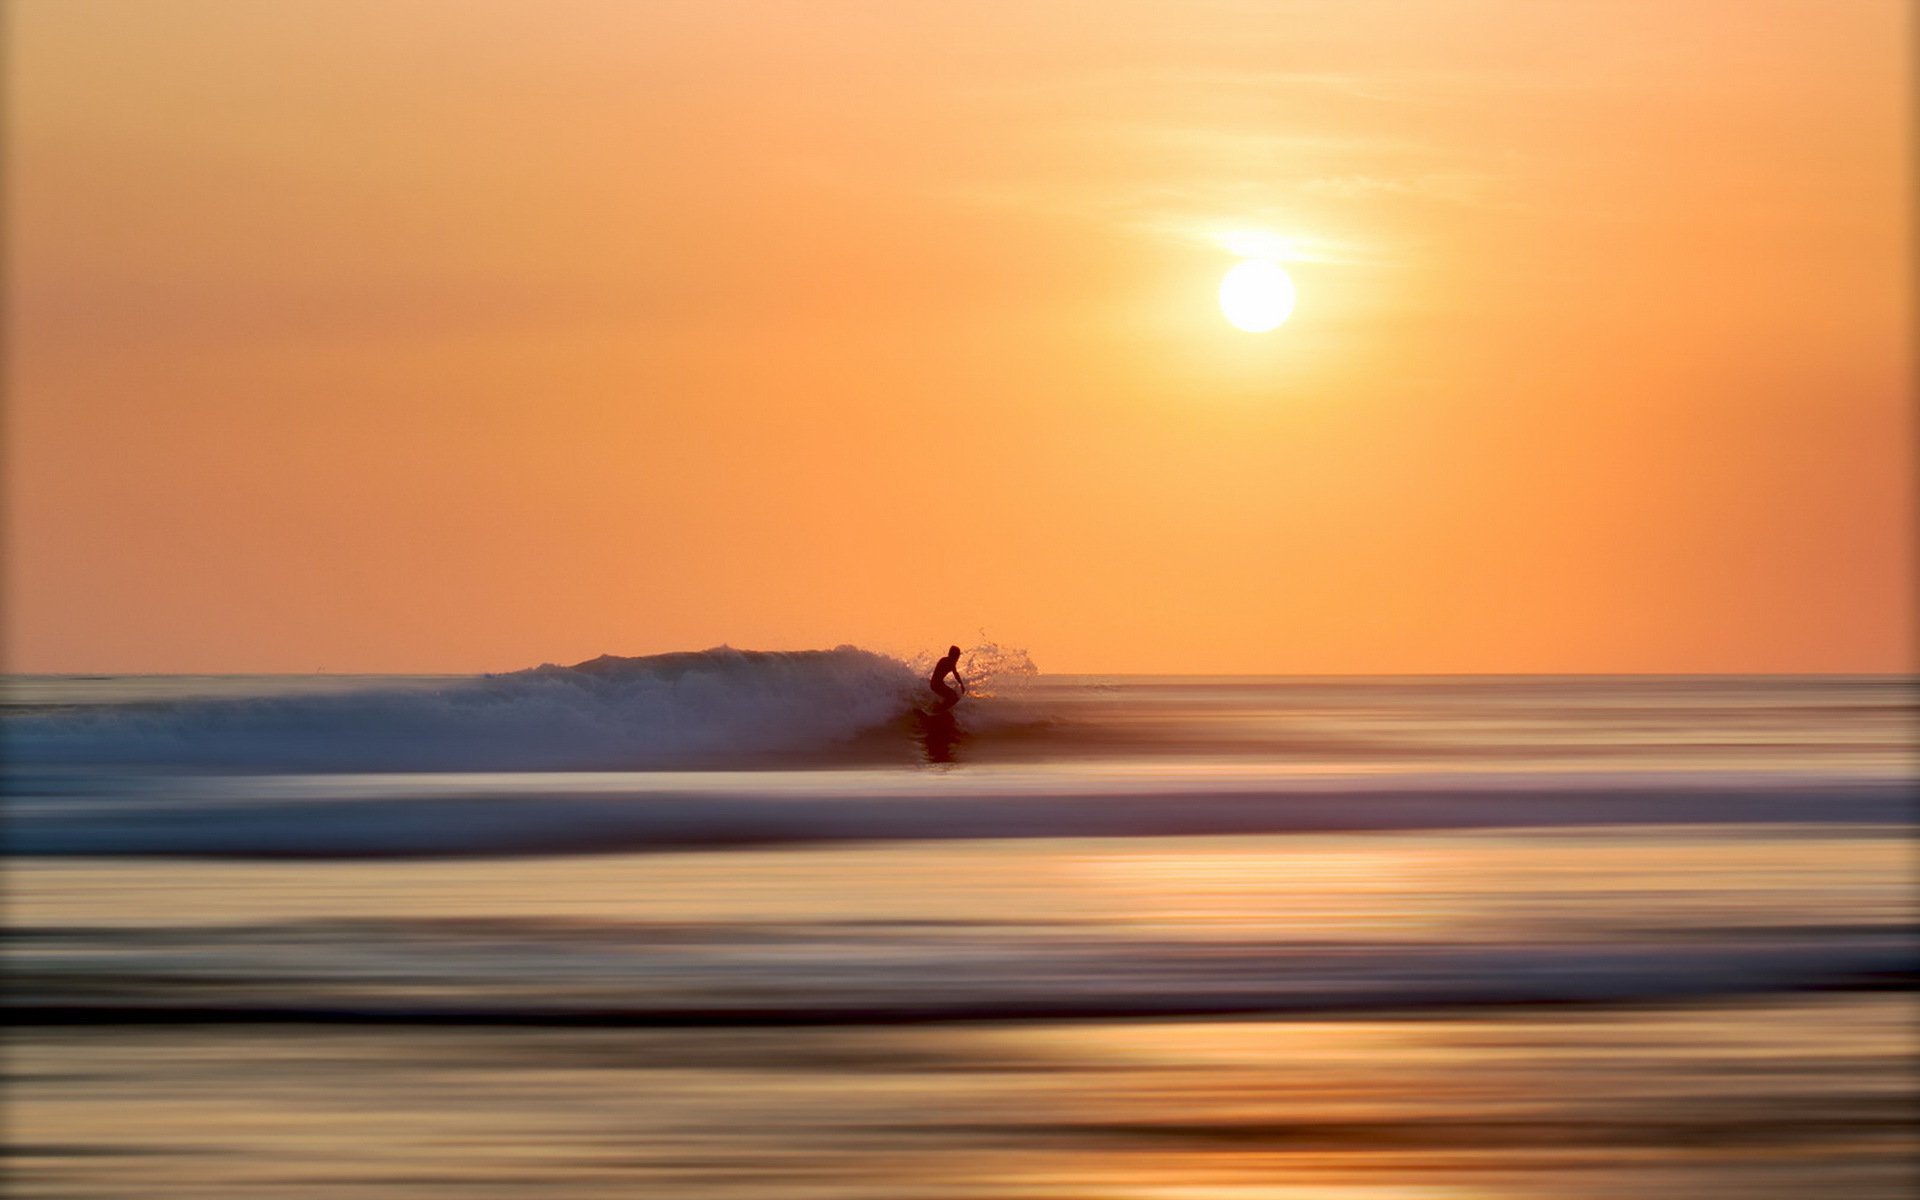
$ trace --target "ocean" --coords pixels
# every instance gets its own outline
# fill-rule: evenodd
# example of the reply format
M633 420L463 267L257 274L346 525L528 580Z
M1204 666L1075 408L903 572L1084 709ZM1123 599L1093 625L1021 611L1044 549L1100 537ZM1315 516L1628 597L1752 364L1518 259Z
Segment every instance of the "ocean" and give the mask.
M962 663L975 688L948 723L919 711L925 666L845 647L813 653L703 651L482 676L11 676L5 698L9 1184L22 1197L806 1197L1235 1200L1634 1196L1903 1197L1915 1190L1917 681L1904 677L1104 677L1040 675L1020 655L985 647Z

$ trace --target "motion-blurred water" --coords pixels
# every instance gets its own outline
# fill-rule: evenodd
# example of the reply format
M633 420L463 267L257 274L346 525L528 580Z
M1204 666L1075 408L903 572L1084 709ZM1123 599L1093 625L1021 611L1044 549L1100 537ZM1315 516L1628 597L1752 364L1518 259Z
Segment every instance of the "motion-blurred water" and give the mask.
M1888 678L1004 679L944 731L909 711L915 677L893 661L841 650L821 656L669 656L480 679L14 679L8 687L10 1122L18 1194L48 1196L1400 1197L1903 1196L1913 1189L1915 682Z

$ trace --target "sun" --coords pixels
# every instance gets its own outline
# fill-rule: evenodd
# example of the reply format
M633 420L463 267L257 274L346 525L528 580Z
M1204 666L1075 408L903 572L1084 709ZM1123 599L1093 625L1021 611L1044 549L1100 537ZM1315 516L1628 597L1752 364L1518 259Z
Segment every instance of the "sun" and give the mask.
M1286 321L1294 309L1296 296L1294 284L1287 272L1275 262L1260 258L1250 258L1240 262L1227 271L1219 287L1219 304L1227 320L1239 330L1256 333L1271 331Z

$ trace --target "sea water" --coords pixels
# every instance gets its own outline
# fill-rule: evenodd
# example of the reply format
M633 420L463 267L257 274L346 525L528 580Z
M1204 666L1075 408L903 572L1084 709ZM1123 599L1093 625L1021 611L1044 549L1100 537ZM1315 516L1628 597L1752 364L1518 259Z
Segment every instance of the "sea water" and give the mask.
M10 1178L17 1194L52 1196L1378 1197L1903 1196L1913 1191L1916 683L1889 677L1075 678L989 670L949 723L923 713L924 685L908 664L845 647L806 655L709 651L476 677L14 677L6 689Z

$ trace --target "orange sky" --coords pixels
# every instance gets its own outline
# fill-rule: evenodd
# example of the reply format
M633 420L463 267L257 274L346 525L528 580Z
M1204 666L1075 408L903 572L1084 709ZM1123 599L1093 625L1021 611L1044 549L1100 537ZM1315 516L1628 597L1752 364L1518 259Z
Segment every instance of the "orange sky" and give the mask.
M1907 6L1897 0L998 4L14 0L7 67L6 665L16 671L478 670L708 646L925 649L986 632L1054 671L1843 671L1908 669L1915 568L1907 229ZM1291 322L1264 336L1228 327L1213 301L1235 229L1287 238L1300 302Z

